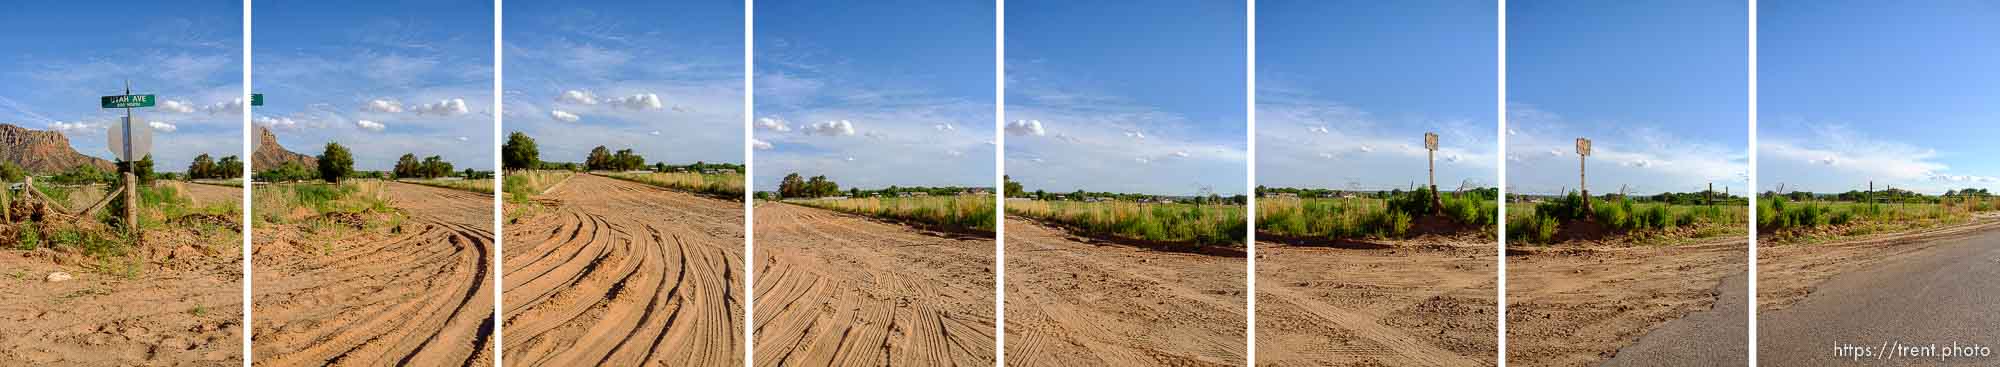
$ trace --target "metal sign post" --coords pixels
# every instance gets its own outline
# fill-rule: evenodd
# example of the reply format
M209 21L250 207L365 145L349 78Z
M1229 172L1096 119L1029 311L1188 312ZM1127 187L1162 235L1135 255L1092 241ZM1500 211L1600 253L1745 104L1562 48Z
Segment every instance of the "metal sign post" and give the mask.
M137 108L154 107L156 99L154 95L133 95L129 81L127 81L124 94L115 96L104 96L100 98L102 108L123 108L126 115L115 130L107 132L108 147L126 165L121 173L124 181L121 194L125 209L123 218L128 234L137 235L137 178L135 173L137 162L149 152L151 143L151 128L141 123L134 115L132 109Z
M1443 214L1443 210L1441 202L1441 196L1435 183L1435 153L1438 149L1438 145L1439 136L1433 132L1426 132L1424 135L1424 145L1427 151L1427 165L1428 187L1431 194L1432 212L1435 216Z
M1576 151L1579 155L1579 168L1580 192L1582 196L1584 212L1588 213L1593 212L1591 204L1591 198L1587 191L1586 159L1591 153L1591 142L1589 139L1578 137L1575 142ZM1586 220L1592 216L1586 215Z

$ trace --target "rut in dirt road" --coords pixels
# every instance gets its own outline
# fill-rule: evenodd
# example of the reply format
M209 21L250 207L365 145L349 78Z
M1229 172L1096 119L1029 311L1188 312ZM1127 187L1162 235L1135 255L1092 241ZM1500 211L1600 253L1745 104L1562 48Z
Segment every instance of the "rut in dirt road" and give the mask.
M1009 217L1007 224L1007 360L1009 366L1237 366L1245 364L1247 336L1245 258L1157 251L1116 244L1087 242L1030 221Z
M551 210L506 224L506 292L502 304L506 309L506 364L511 365L742 365L742 279L735 276L742 267L742 204L584 174L574 177L542 196Z
M241 350L241 246L234 238L199 239L184 233L185 229L165 225L148 231L147 242L135 247L136 260L146 262L136 275L121 275L108 270L89 270L89 266L99 264L87 255L44 249L20 252L10 245L0 252L0 269L10 276L0 278L0 366L240 365L243 357ZM240 203L240 188L188 184L190 195L197 197L197 204ZM74 275L73 281L47 282L44 277L57 271Z
M273 366L324 365L381 366L385 365L478 366L491 365L492 303L490 195L414 185L392 183L384 188L393 206L410 215L400 232L338 248L323 256L299 251L280 254L289 244L260 243L255 274L254 363Z
M646 365L687 366L741 366L743 353L740 290L743 217L741 203L710 199L640 184L585 174L572 177L541 198L549 203L553 210L507 224L504 304L506 335L504 350L508 366L623 366Z
M757 366L877 366L900 365L941 366L993 366L994 357L994 239L922 232L907 226L879 222L862 217L784 203L763 203L756 207L757 262L755 360Z

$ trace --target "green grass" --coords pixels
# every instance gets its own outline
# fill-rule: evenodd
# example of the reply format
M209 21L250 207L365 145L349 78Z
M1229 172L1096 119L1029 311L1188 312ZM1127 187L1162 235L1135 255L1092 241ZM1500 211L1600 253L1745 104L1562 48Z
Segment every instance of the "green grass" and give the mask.
M1385 198L1264 198L1258 200L1258 231L1282 236L1310 238L1349 239L1372 238L1401 238L1407 236L1415 218L1431 214L1427 190L1418 190ZM1466 194L1446 194L1441 199L1444 215L1457 222L1488 230L1493 229L1497 223L1498 208L1496 200L1490 196Z
M990 195L958 195L946 196L879 198L825 199L794 200L789 202L807 206L843 212L911 222L950 229L990 233L995 231L997 218L994 197Z
M744 193L744 177L737 173L709 174L690 172L656 172L634 173L612 172L601 174L607 177L620 179L725 198L741 198Z
M401 182L443 188L475 192L489 194L493 194L493 182L489 179L460 179L456 180L434 179L398 179Z
M1705 238L1735 233L1747 223L1747 208L1733 204L1698 205L1681 205L1624 198L1610 199L1592 199L1589 210L1585 209L1582 195L1571 193L1565 196L1534 204L1516 203L1509 206L1508 232L1509 242L1550 243L1565 221L1593 221L1612 232L1631 236L1643 241L1673 242L1682 239Z
M322 215L335 212L350 213L388 213L393 211L382 194L383 182L373 181L350 180L339 184L311 183L272 184L256 187L253 196L253 210L260 221L271 223L283 223L299 208L309 209L313 215Z
M1815 242L1880 233L1916 230L1969 222L1975 213L2000 210L2000 198L1979 198L1975 197L1943 198L1935 202L1915 203L1868 203L1848 201L1796 201L1780 196L1762 198L1758 199L1759 211L1757 221L1760 235L1768 235L1783 243Z
M1010 201L1007 206L1009 213L1065 225L1083 230L1089 234L1161 242L1215 245L1243 244L1246 237L1246 209L1241 205L1199 205L1179 203L1142 203L1123 201L1089 202L1071 201Z

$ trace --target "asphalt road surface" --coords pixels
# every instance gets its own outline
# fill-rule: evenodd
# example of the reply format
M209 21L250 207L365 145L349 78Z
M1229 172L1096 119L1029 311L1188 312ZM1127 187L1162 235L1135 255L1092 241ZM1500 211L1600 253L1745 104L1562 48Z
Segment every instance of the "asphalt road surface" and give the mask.
M1759 313L1759 366L1827 366L2000 365L2000 331L2000 230L1967 237L1946 239L1931 250L1834 277L1821 284L1811 296L1785 310ZM1955 343L1961 347L1976 345L1970 356L1941 357ZM1895 353L1898 346L1919 348L1913 356L1908 348Z
M1620 349L1614 357L1602 366L1748 366L1747 353L1748 285L1744 274L1723 279L1715 288L1718 295L1716 302L1710 309L1697 312L1667 323L1641 337L1636 343Z

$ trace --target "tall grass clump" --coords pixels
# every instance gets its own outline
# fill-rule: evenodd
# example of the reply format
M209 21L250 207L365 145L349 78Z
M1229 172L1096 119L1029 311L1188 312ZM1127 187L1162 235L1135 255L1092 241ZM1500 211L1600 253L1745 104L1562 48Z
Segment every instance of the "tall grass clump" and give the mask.
M741 198L744 192L744 177L739 173L706 174L695 172L653 172L635 173L618 172L604 174L605 176L657 186L694 192L707 195L729 198Z
M253 193L253 211L260 220L271 223L284 223L296 212L303 211L310 215L322 215L335 212L350 213L385 213L393 211L383 192L383 181L350 180L337 184L312 183L272 184L256 187Z
M571 171L557 170L522 170L506 174L503 179L503 190L507 195L508 200L517 203L526 203L551 187L575 174Z
M1420 189L1415 191L1392 194L1385 198L1317 198L1271 197L1258 200L1258 229L1262 232L1286 237L1344 239L1375 238L1398 238L1407 236L1416 218L1432 215L1429 190ZM1456 223L1489 229L1497 224L1498 204L1492 195L1473 193L1449 193L1441 197L1443 215Z
M905 197L796 200L791 202L812 207L941 227L946 229L990 233L995 230L997 218L994 199L992 195L957 195L949 196Z
M1242 244L1246 236L1245 208L1241 205L1164 203L1141 203L1125 201L1090 202L1064 201L1022 201L1008 203L1009 213L1070 226L1094 235L1109 236L1160 242L1176 242L1200 245L1217 245Z
M489 179L398 179L399 182L411 183L420 185L467 191L489 194L493 194L493 182Z

